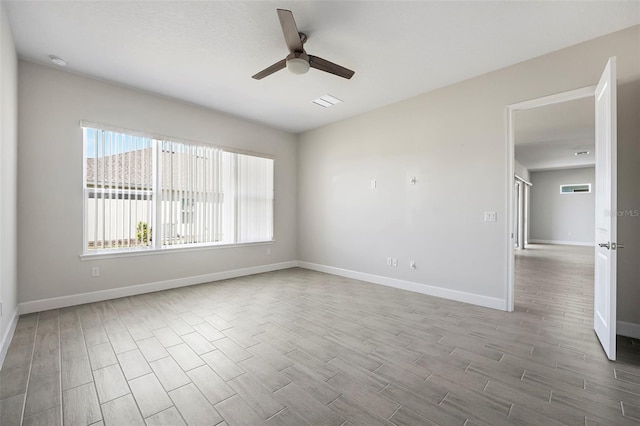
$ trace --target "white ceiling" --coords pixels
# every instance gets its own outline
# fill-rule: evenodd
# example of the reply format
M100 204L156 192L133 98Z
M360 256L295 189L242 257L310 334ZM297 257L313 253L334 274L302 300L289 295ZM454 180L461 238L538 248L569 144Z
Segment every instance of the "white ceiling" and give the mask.
M352 116L475 76L640 23L640 3L635 1L546 1L442 2L420 1L202 1L2 1L6 4L19 56L25 59L49 65L48 56L52 54L65 58L69 70L194 103L297 133ZM292 75L285 69L260 81L249 78L255 73L285 57L287 53L275 8L285 8L293 11L299 30L309 35L306 51L357 71L352 79L347 80L312 69L305 75ZM312 100L327 93L345 102L326 110L313 104Z
M516 112L515 121L515 159L530 170L540 170L591 166L595 166L595 102L593 97L563 103ZM574 155L580 151L590 151L585 155Z

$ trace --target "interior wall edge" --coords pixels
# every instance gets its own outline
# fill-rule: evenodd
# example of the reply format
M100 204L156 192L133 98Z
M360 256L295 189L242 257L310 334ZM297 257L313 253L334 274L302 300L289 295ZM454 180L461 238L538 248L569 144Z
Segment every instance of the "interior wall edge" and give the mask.
M290 261L212 273L194 276L122 287L113 289L102 290L65 296L22 302L18 304L18 311L20 315L96 302L178 288L223 280L296 267L298 261Z
M535 239L529 239L526 243L541 244L566 245L583 246L588 246L595 247L595 243L593 242L568 241L560 240L555 240Z
M374 284L382 285L423 294L480 306L505 311L506 300L498 298L490 297L421 283L393 278L361 272L303 261L298 261L298 267L363 281Z
M11 321L0 341L0 370L3 365L9 346L13 338L19 317L18 308L14 309Z
M617 335L638 339L640 339L640 324L631 323L623 321L617 321Z

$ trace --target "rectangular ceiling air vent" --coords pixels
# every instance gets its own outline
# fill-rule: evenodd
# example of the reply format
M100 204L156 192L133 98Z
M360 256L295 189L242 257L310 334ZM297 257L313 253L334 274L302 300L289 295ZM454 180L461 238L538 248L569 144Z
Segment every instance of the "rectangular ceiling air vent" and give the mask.
M335 105L339 103L342 103L343 101L331 95L327 94L311 101L315 104L320 106L324 108L328 108Z

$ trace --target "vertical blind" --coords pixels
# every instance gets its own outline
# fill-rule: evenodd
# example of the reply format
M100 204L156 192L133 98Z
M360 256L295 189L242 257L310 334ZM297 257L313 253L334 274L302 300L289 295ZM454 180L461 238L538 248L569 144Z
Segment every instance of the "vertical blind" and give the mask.
M221 150L214 147L197 146L174 142L162 141L162 201L163 245L202 244L218 242L222 241L221 223L222 219L222 204L223 198L221 182L222 159Z
M166 247L241 243L273 240L273 195L274 159L252 155L230 152L217 147L144 136L131 132L102 129L96 126L83 126L84 140L84 168L85 214L84 253L123 251Z
M273 224L270 218L273 211L273 179L268 178L273 175L273 161L269 159L236 154L237 158L237 169L236 173L237 179L237 216L238 242L250 242L270 239L273 234Z
M153 181L152 176L153 154L153 139L96 129L84 128L85 148L85 216L86 250L113 250L140 247L149 247L152 242L148 235L144 236L144 229L153 219Z

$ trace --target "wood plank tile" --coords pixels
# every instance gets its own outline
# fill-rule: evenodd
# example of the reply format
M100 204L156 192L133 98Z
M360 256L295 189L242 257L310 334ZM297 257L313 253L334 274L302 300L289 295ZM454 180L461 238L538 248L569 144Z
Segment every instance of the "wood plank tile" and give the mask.
M190 383L190 380L172 357L166 357L150 363L152 369L163 386L165 390L170 391L186 384Z
M359 385L355 382L348 379L342 374L338 374L327 381L328 384L341 391L351 399L357 402L368 409L373 414L383 419L388 419L401 405L384 397L377 392L365 387Z
M118 363L113 365L96 370L93 373L96 389L100 403L107 402L130 393L130 389Z
M640 421L640 404L636 405L626 402L622 402L622 407L623 415L628 418ZM636 401L640 403L640 400Z
M250 426L264 424L264 422L260 416L240 397L237 394L217 404L215 408L222 416L228 424L237 425L243 425Z
M23 426L62 426L62 421L61 406L56 406L36 414L29 417L25 417L23 421Z
M2 385L0 388L0 397L3 399L20 394L24 394L27 389L27 385L29 377L29 365L22 367L16 367L12 368L8 367L4 367L0 372L0 381L2 381ZM29 356L28 360L30 361L31 357Z
M148 338L153 337L153 335L149 329L142 323L138 322L133 322L131 323L126 323L126 326L132 338L136 341Z
M169 356L169 354L156 337L149 337L151 338L141 339L136 342L145 359L149 362L155 361L165 357Z
M116 354L132 350L137 349L137 345L133 339L127 331L122 331L124 332L114 333L109 336L110 341L113 349Z
M328 408L330 408L341 416L347 419L352 425L365 425L369 426L376 425L393 425L385 419L380 418L373 415L370 412L355 401L344 395L342 395L331 403Z
M311 370L303 366L294 364L281 371L282 374L301 388L325 405L329 404L340 396L342 392L334 388L325 382L322 377L316 374Z
M145 425L131 393L126 395L101 405L105 426L118 426L125 425L130 426Z
M100 324L100 326L89 328L84 328L83 330L85 342L87 347L91 347L92 346L109 342L109 339L105 329Z
M217 348L212 344L199 333L197 332L193 332L181 336L184 341L193 351L199 355L215 350ZM219 339L215 341L218 342L223 339Z
M345 419L311 396L294 383L291 383L274 393L277 399L283 404L294 410L300 415L309 423L315 425L334 425L338 426L343 424Z
M21 421L22 413L24 405L24 394L19 394L0 400L0 424L8 426L19 426Z
M235 363L237 363L251 357L253 352L250 353L227 337L214 341L215 348L216 348L226 355L229 359ZM256 348L255 347L249 348L251 349Z
M345 361L338 357L331 360L327 364L350 379L379 392L381 390L390 383L387 379L358 366Z
M61 405L61 392L60 373L56 371L50 374L31 378L27 392L24 413L25 418L38 413L47 409Z
M147 426L187 426L177 409L173 406L169 408L145 419Z
M395 384L391 384L380 393L389 399L394 401L435 423L440 424L457 424L462 425L466 421L467 416L455 410L447 409L416 394Z
M83 384L90 383L93 379L92 372L88 356L83 356L77 358L67 359L62 361L62 372L61 370L62 386L63 391Z
M63 416L65 425L80 425L85 426L100 421L102 417L97 395L93 382L63 391Z
M238 364L243 370L249 373L254 377L259 380L261 384L267 388L272 393L290 383L292 382L265 361L255 356L242 361Z
M640 389L640 345L627 338L618 338L618 363L608 363L592 330L593 306L593 258L587 247L533 246L517 254L515 312L507 313L301 269L293 269L21 316L0 374L1 423L17 423L26 398L25 423L45 421L56 425L55 414L62 402L62 415L68 424L102 424L96 384L102 400L114 398L102 407L110 414L116 402L130 406L131 422L140 421L139 404L150 424L186 424L168 394L184 387L196 391L209 406L220 403L229 418L214 417L222 426L251 416L251 410L269 424L341 423L345 425L390 421L397 424L555 424L638 424ZM125 391L123 376L147 390L116 397ZM155 406L144 399L156 392L163 403ZM108 380L120 367L123 372ZM154 384L143 384L155 376Z
M203 365L186 373L192 381L209 402L213 405L235 394L234 390L223 380L207 365Z
M411 426L416 425L433 426L437 426L437 423L431 421L425 418L405 407L401 406L389 419L392 423L398 426ZM464 422L465 426L469 425L469 422Z
M216 350L202 355L201 357L223 380L228 381L244 373L244 370L220 351Z
M92 370L95 370L109 366L118 362L116 355L113 350L109 342L95 345L88 348L89 359L91 366Z
M223 334L228 337L241 347L245 349L257 344L261 341L257 339L251 335L243 330L237 327L233 327L228 329L224 330Z
M205 364L205 363L186 343L181 343L181 344L170 347L166 349L185 372Z
M213 407L209 403L192 382L169 392L169 394L179 412L186 421L188 425L215 425L221 422L223 419Z
M168 325L174 332L180 336L190 333L194 332L193 328L183 320L178 318L168 321Z
M237 393L243 398L262 419L268 419L280 411L285 408L273 395L268 389L261 385L259 381L247 373L230 380L228 383L233 389ZM224 413L222 413L225 418Z
M225 335L210 324L205 322L206 323L202 323L194 325L193 328L199 333L206 339L211 342L225 337Z
M153 334L164 347L166 348L180 344L184 342L169 326L153 330Z
M151 373L129 381L129 385L138 406L144 418L146 418L165 410L174 405L168 395L154 374Z
M152 371L146 360L140 351L138 349L118 354L117 358L127 380L130 380L149 373Z
M281 411L266 421L266 424L273 426L299 426L310 425L304 418L297 414L291 409L287 408Z

